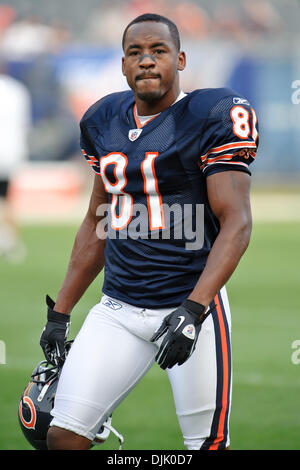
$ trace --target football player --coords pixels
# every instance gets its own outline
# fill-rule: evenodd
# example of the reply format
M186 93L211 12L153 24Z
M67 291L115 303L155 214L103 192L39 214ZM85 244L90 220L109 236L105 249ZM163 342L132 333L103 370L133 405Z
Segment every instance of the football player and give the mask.
M49 449L89 449L99 428L149 370L155 361L167 372L172 388L179 422L186 449L224 449L229 447L229 422L232 383L230 334L231 328L230 310L225 285L237 266L248 245L251 231L250 180L249 164L254 160L258 143L257 117L253 108L246 98L228 88L196 90L185 94L180 88L179 74L186 66L186 57L180 46L180 39L176 25L163 16L147 14L134 19L124 31L122 69L131 90L108 95L93 105L83 117L80 124L82 152L95 173L89 208L77 234L66 276L55 302L48 298L48 320L40 341L47 359L64 355L64 345L72 309L98 274L104 269L104 281L101 299L89 312L65 362L59 381L47 440Z

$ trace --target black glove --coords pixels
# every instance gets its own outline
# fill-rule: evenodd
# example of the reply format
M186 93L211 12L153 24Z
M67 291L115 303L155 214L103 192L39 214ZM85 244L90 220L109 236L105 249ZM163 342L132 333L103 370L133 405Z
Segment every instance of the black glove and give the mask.
M43 330L40 340L40 345L43 350L46 360L51 364L55 366L62 366L66 356L65 343L69 332L70 320L70 315L57 312L53 310L55 303L47 294L46 299L46 303L48 308L47 313L47 323Z
M156 356L156 360L162 369L171 368L176 364L181 365L190 357L194 350L203 322L211 311L205 312L206 308L202 305L196 302L187 299L175 310L165 317L160 327L153 336L150 341L154 342L158 340L162 335L166 333L165 337Z

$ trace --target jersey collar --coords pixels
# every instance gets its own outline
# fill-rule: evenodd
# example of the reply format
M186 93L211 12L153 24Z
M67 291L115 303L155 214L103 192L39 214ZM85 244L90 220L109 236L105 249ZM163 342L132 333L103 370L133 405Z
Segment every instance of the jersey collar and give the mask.
M120 107L120 122L122 126L122 129L125 135L128 135L128 130L134 128L134 127L138 129L143 128L143 134L147 133L159 125L162 120L169 114L171 108L180 101L188 95L182 92L179 95L176 100L172 105L156 115L150 117L142 127L137 114L136 106L133 92L131 90L126 93L125 98Z
M134 120L138 129L142 128L144 126L149 122L157 117L160 113L148 116L143 116L143 120L142 121L141 116L138 116L136 103L134 103L133 110L133 114ZM186 96L186 94L182 91L181 90L177 98L171 106L172 106Z
M154 114L156 115L148 116L148 119L147 119L142 123L140 118L137 113L137 108L136 103L134 103L133 110L133 114L134 120L138 129L142 128L144 126L149 122L158 116L161 113Z

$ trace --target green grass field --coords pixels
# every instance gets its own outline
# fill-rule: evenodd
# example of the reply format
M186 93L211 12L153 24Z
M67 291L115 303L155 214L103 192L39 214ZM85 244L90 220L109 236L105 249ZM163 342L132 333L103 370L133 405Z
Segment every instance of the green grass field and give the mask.
M255 223L251 243L238 269L228 284L228 289L232 313L234 375L231 423L231 449L300 449L300 366L292 363L292 342L300 338L300 293L300 251L299 246L300 222L285 223ZM22 230L28 249L28 255L24 263L15 266L0 259L1 297L0 338L6 345L6 365L0 365L0 449L30 449L19 428L17 420L17 408L19 397L36 363L43 358L39 343L40 334L45 322L46 314L44 299L46 292L55 297L65 272L76 228L72 226L24 226ZM114 414L113 424L125 437L124 449L184 449L174 409L169 383L163 371L155 366ZM100 278L91 287L73 312L70 338L75 336L89 308L98 300L101 286ZM117 449L117 439L112 435L102 449Z

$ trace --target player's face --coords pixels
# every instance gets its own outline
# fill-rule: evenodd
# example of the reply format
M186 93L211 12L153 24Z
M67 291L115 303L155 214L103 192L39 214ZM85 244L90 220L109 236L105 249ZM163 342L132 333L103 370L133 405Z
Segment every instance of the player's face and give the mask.
M128 84L133 91L135 95L138 110L141 114L148 109L162 108L155 111L158 112L172 104L177 98L179 91L179 83L178 70L183 70L185 66L185 56L184 52L178 52L175 45L167 25L163 23L149 21L132 25L127 32L124 47L124 56L122 60L122 69L123 73L126 77Z

